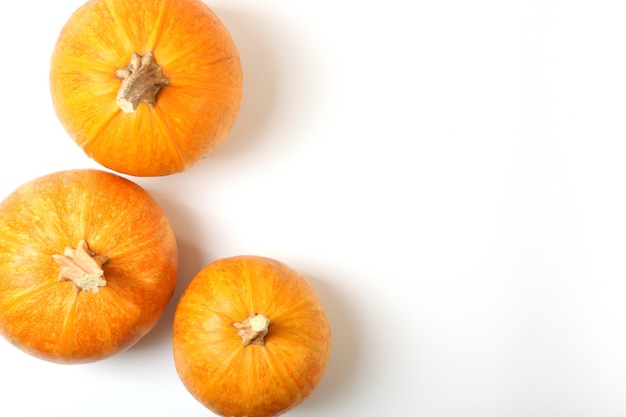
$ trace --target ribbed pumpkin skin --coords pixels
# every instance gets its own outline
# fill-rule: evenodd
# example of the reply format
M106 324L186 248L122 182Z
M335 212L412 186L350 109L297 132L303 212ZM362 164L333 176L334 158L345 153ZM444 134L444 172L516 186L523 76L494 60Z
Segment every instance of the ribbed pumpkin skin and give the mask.
M114 174L96 170L71 170L50 174L33 180L19 187L0 203L0 332L4 338L31 355L57 363L82 363L100 360L127 349L153 328L172 296L177 275L177 247L173 231L165 215L152 197L135 183ZM102 266L106 283L97 293L76 290L71 281L58 281L60 267L51 256L62 253L66 247L75 247L81 239L85 239L93 251L110 259Z
M298 405L311 394L321 381L329 359L331 343L330 325L321 303L309 282L301 275L286 265L273 259L255 256L236 256L215 261L199 272L186 289L177 306L174 322L173 337L174 360L181 380L192 395L213 412L223 416L267 417L281 414ZM252 313L264 314L271 321L264 345L242 346L242 340L233 324L246 318Z
M53 105L61 124L84 152L102 165L118 172L138 176L156 176L173 174L188 169L209 153L226 138L236 119L242 96L242 71L238 52L229 31L205 3L199 0L90 0L74 12L61 31L52 54L49 80ZM162 67L163 74L170 82L157 93L155 107L142 102L133 113L123 113L115 101L121 82L114 72L129 65L133 53L144 55L153 50L156 63Z

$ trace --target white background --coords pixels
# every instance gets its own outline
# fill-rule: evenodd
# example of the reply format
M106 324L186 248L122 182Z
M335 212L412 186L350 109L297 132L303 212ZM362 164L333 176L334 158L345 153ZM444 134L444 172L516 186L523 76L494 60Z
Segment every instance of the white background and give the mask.
M314 395L288 416L566 417L626 416L626 162L626 11L622 1L512 0L363 1L219 0L207 2L229 28L239 48L245 73L244 101L231 137L210 157L187 172L163 178L132 178L155 196L169 216L180 244L179 288L157 327L129 351L96 364L73 366L51 364L28 356L0 339L0 416L210 416L185 390L172 365L170 334L174 306L185 286L202 267L215 259L236 254L256 254L277 258L309 277L325 305L333 328L334 344L327 374ZM68 138L55 117L48 92L48 61L58 32L81 0L8 2L0 15L1 86L0 193L2 199L22 183L52 171L97 166Z

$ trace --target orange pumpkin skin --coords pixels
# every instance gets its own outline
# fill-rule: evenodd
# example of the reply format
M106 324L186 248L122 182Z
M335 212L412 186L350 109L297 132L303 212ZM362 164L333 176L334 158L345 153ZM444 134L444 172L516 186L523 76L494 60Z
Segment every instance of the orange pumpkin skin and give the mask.
M175 364L180 378L190 393L207 408L222 416L263 417L279 415L298 405L311 394L321 381L329 359L331 344L330 326L322 305L307 279L284 264L268 258L253 256L237 256L218 260L208 265L196 275L181 297L175 313L173 333L173 348ZM269 327L263 345L252 343L244 347L236 325L254 313L269 318Z
M118 172L136 176L162 176L184 171L206 156L227 137L236 119L242 96L242 72L238 51L228 30L214 13L201 0L90 0L74 12L61 31L52 54L49 80L53 105L61 124L85 153L102 165ZM116 100L123 81L116 72L129 67L134 53L144 57L152 52L155 66L161 66L162 76L168 81L153 96L154 102L140 100L133 112L124 112Z
M86 363L106 358L132 346L155 325L172 296L177 275L177 247L173 231L164 213L151 196L136 184L115 174L94 170L71 170L58 172L37 178L20 186L0 203L0 334L19 348L36 357L58 363ZM67 278L68 252L79 252L79 242L85 240L93 258L102 260L100 283L95 288L81 287ZM61 274L62 265L66 265L65 273ZM88 275L77 274L82 279Z

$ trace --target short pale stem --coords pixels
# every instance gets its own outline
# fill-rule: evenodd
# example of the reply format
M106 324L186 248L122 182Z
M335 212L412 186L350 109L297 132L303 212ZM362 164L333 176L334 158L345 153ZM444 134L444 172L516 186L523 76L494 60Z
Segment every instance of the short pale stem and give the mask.
M232 324L238 329L238 336L241 337L243 346L246 346L250 344L264 345L265 341L264 339L268 332L270 321L267 317L262 314L251 313L251 315L240 323L238 322Z
M110 258L97 254L91 250L85 240L80 240L76 248L67 247L62 254L56 254L52 255L53 260L61 267L58 276L58 281L71 281L76 292L82 291L89 292L98 293L100 287L107 285L102 267Z
M140 103L145 102L154 107L156 100L156 96L161 88L169 84L169 80L163 76L162 68L155 63L153 52L149 51L143 56L133 53L129 65L123 68L116 70L115 75L123 82L118 92L116 101L121 110L126 113L130 113L134 112Z

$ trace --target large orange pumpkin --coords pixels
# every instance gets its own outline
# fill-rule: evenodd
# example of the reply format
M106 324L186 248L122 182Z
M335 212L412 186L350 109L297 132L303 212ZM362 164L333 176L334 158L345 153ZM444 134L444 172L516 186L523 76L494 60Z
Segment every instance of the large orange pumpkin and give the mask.
M137 176L159 176L184 171L196 163L227 137L236 118L242 95L242 73L238 51L228 30L208 6L199 0L90 0L74 12L61 31L51 58L50 81L52 99L58 118L69 134L86 153L102 165L119 172Z
M255 417L274 416L283 413L299 404L312 393L321 381L329 358L331 343L330 326L321 302L307 279L286 265L273 259L255 256L238 256L219 260L208 265L196 275L181 297L175 313L173 333L173 348L175 364L181 380L192 395L210 410L222 416Z
M177 247L173 231L164 213L153 198L138 185L117 175L97 170L70 170L50 174L28 182L18 188L0 203L0 334L19 348L37 357L58 363L84 363L106 358L133 345L154 326L171 298L175 285L177 269Z

